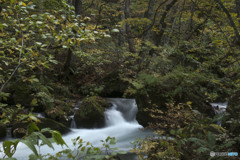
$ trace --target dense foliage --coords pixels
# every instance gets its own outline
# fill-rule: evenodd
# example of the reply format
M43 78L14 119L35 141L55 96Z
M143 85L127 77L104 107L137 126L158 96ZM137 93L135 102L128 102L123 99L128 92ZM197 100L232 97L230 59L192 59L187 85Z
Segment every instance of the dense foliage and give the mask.
M139 109L137 119L139 123L154 130L158 137L138 141L133 151L138 154L139 158L156 159L208 159L210 151L223 152L231 151L239 153L240 137L239 133L240 125L240 101L239 97L240 89L240 56L239 52L240 42L240 21L240 4L238 0L206 0L94 0L90 1L82 0L0 0L0 129L0 135L2 139L5 135L6 127L13 126L20 123L21 127L14 128L13 133L24 135L28 134L27 126L33 122L38 122L33 112L44 112L49 119L69 125L69 117L73 112L72 99L79 99L86 96L90 96L79 115L84 115L98 105L98 96L107 97L132 97L136 99ZM210 102L225 102L229 104L226 112L220 116L216 116ZM41 134L40 128L31 138L45 140ZM100 108L95 114L89 113L89 115L102 114L104 109ZM161 139L162 135L170 135L171 139ZM218 120L222 120L222 126L215 125ZM93 146L90 151L99 152ZM45 142L51 149L51 144L46 140ZM6 142L15 147L14 142ZM6 151L8 157L13 156Z

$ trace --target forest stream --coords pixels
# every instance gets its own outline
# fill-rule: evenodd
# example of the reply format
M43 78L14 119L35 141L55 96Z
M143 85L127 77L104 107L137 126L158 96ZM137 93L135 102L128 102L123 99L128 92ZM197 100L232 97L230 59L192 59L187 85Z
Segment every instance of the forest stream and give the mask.
M136 121L136 116L138 109L135 100L133 99L109 98L108 101L112 104L112 108L106 109L105 114L105 127L101 128L85 129L84 128L78 129L72 128L70 133L62 136L68 146L73 149L72 139L77 138L79 135L85 142L91 142L94 146L101 147L102 143L100 140L105 140L108 136L116 138L117 142L115 146L122 151L129 151L132 146L131 142L133 142L137 138L143 138L147 136L151 136L153 133L150 131L144 130L142 126ZM25 160L32 152L25 144L21 143L17 146L17 150L13 157L17 158L19 160ZM54 144L55 151L44 145L41 149L41 154L45 155L48 153L53 154L67 148L66 147L62 147L58 145Z

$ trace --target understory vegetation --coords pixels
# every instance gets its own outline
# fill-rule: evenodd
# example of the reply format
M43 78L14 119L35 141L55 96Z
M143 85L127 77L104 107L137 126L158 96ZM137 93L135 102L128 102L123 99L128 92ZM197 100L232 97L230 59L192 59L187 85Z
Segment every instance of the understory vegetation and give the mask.
M137 154L140 159L156 160L161 159L200 159L226 159L226 157L211 157L209 152L240 152L240 53L240 4L238 0L135 0L0 0L0 137L3 141L7 134L7 128L12 128L11 132L14 137L19 139L3 142L3 147L0 151L3 155L0 159L13 159L18 143L23 143L33 151L28 159L60 159L64 157L68 159L117 159L119 154L125 154L125 152L116 151L110 146L116 143L114 136L102 141L103 149L86 142L79 137L73 140L75 150L66 149L54 155L42 155L36 148L45 145L53 149L52 142L63 146L66 145L60 134L68 133L71 119L68 117L75 112L74 108L78 100L83 100L76 118L79 122L90 122L85 127L89 127L96 122L100 123L104 118L104 111L109 105L103 97L114 97L135 98L138 106L137 121L146 128L152 129L156 133L154 137L136 140L131 151ZM229 102L226 111L221 114L216 114L210 102ZM37 113L45 114L45 118L37 117ZM220 120L222 125L216 125Z

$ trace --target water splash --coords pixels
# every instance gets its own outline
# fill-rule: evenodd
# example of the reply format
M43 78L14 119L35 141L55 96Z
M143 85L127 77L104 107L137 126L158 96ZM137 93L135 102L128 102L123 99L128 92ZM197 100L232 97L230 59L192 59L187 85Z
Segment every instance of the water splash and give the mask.
M75 123L74 115L72 115L71 117L70 115L71 121L70 128L74 128L72 129L77 128L76 121Z

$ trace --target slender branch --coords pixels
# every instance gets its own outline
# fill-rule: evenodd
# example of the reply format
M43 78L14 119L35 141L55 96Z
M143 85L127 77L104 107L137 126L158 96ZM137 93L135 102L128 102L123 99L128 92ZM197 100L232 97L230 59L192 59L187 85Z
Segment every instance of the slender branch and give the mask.
M83 13L84 12L88 9L94 4L94 0L92 0L91 4L90 5L83 9Z
M5 83L1 86L0 91L0 93L4 91L3 90L7 84L12 78L15 74L22 63L21 64L21 59L23 50L24 42L24 35L22 31L21 32L22 39L21 43L21 47L19 55L18 64L15 68L11 75L10 76ZM20 25L20 22L19 23Z
M197 29L198 31L208 20L208 16L202 23L198 24L198 25L190 34L189 36L188 34L188 37L186 39L188 42L196 31L197 33Z
M160 3L155 12L152 22L147 29L144 30L140 36L144 35L146 32L147 32L155 25L157 14L161 6L165 4L165 3L169 1L167 0L163 1L162 3Z
M22 33L22 40L21 44L22 42L21 46L22 45L20 50L18 64L15 68L11 75L8 79L2 86L0 90L0 94L1 93L6 85L12 78L17 71L21 64L22 64L21 61L22 52L24 43L24 37Z
M166 22L165 21L166 18L168 13L169 13L170 10L178 0L172 0L172 2L167 5L166 8L166 9L163 14L160 20L161 28L159 32L159 33L156 34L156 44L157 46L160 45L161 40L164 34L165 30L167 26Z
M220 6L227 16L229 20L230 24L230 26L234 29L235 35L237 39L237 44L240 45L240 35L238 30L232 18L232 17L229 12L226 8L221 1L222 0L216 0L216 1Z
M120 29L120 33L123 37L124 36L128 38L137 38L138 37L139 38L146 34L155 24L157 16L157 14L161 6L165 4L165 3L169 1L167 0L166 0L161 3L159 5L156 10L151 24L139 35L134 35L136 36L124 34L123 31L122 33Z

